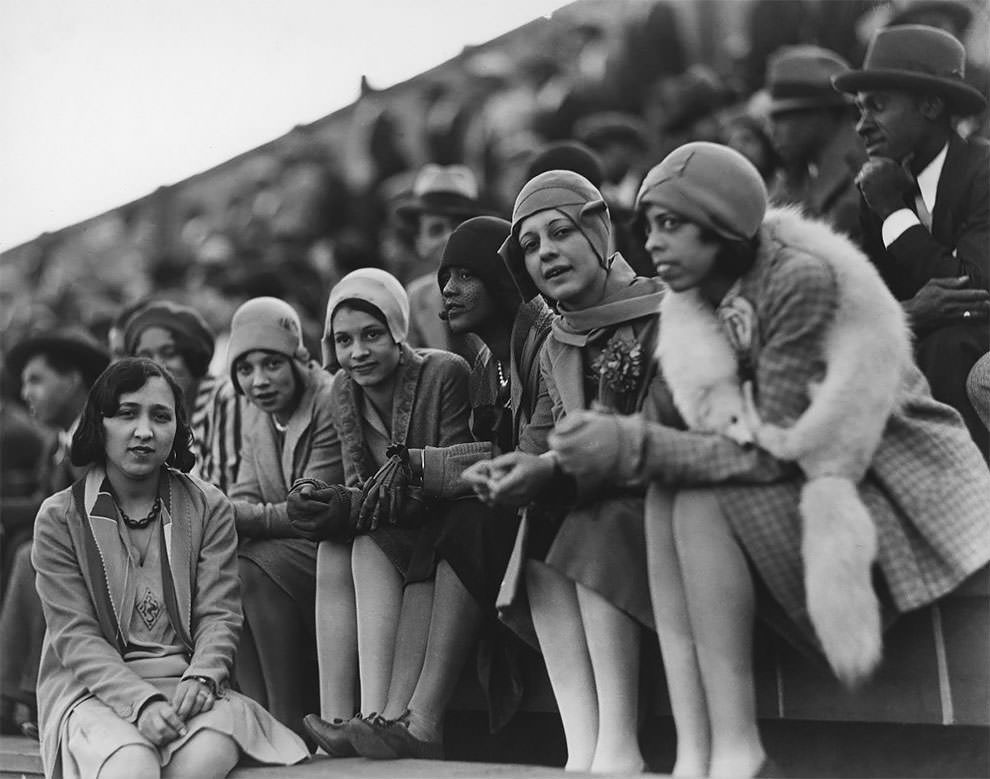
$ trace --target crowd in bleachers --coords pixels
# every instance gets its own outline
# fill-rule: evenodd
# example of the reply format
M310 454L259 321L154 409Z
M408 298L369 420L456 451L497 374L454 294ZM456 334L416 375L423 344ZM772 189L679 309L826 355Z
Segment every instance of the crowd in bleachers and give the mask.
M522 697L520 658L542 654L564 726L568 769L614 772L646 768L637 742L640 634L658 636L678 737L675 776L754 776L774 771L757 733L750 656L756 614L854 686L877 668L883 631L897 615L941 598L990 561L984 513L990 493L990 189L987 102L990 74L963 46L989 19L986 6L957 0L807 2L757 0L729 68L691 63L675 8L666 2L638 3L620 22L592 17L555 26L545 49L520 58L485 49L432 78L419 96L415 126L367 86L339 149L300 129L277 154L256 156L221 209L189 205L168 241L137 211L68 263L57 243L0 267L3 362L0 657L0 729L40 737L47 772L61 776L132 775L135 745L156 746L163 764L228 772L242 754L270 764L295 762L312 749L334 756L443 758L443 718L463 669L474 657L494 730L514 716ZM188 571L177 562L175 543L204 544ZM191 541L174 542L166 523L192 522ZM114 449L118 428L146 447ZM64 577L78 573L79 587L69 608ZM167 571L147 585L146 557Z

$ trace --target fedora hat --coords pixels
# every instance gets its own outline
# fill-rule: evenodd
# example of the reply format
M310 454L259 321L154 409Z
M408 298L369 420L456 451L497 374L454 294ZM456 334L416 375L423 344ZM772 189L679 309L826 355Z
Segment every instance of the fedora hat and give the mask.
M463 165L453 165L445 166L429 163L420 170L413 183L411 196L396 206L396 212L401 218L412 219L424 213L429 213L464 218L464 219L489 213L481 204L478 197L478 186L475 176L469 168Z
M62 329L29 337L15 345L9 352L7 360L7 368L18 385L24 368L31 359L39 355L51 355L60 361L73 365L79 370L87 387L91 387L97 378L110 363L109 352L94 338L87 332L77 329Z
M930 93L941 97L955 114L968 115L979 113L986 107L986 101L979 91L964 82L965 68L965 48L953 35L939 29L922 25L903 25L881 29L874 36L867 50L862 69L849 71L832 78L835 89L849 93L877 89L896 89Z
M832 85L832 78L849 70L849 64L835 52L813 45L784 46L772 54L768 62L766 84L770 98L766 108L768 114L772 115L797 110L831 108L841 108L853 104L850 97L835 90Z
M644 150L649 147L649 135L646 123L635 115L614 111L594 113L580 119L574 125L574 138L595 150L610 142L626 143Z

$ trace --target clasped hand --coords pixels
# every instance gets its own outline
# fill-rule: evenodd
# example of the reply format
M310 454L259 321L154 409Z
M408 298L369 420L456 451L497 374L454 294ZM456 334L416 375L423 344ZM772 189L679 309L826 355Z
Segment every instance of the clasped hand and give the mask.
M856 177L855 182L868 206L880 219L884 219L895 211L906 207L905 196L910 194L915 190L916 182L908 167L911 160L910 156L900 163L887 157L871 157L862 166Z
M389 459L365 484L362 490L361 505L357 522L357 530L368 532L383 524L401 525L406 514L407 506L410 500L410 484L412 476L407 447L397 445L388 448Z
M187 731L185 723L200 713L211 710L214 704L214 697L206 685L195 679L184 679L179 682L171 702L158 700L147 704L142 711L136 725L143 736L157 746L161 746L185 735Z
M339 489L332 486L321 489L312 484L306 483L290 491L287 500L287 512L290 523L301 537L314 541L320 541L332 537L348 521L350 510L349 505L330 505L334 498L339 497Z

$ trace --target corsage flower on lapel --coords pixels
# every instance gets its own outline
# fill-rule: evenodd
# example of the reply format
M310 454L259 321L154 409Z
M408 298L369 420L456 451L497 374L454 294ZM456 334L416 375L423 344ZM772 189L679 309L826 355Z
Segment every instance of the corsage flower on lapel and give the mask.
M624 338L617 332L608 341L591 366L599 378L599 404L618 413L627 414L634 412L641 378L643 374L643 349L638 341Z

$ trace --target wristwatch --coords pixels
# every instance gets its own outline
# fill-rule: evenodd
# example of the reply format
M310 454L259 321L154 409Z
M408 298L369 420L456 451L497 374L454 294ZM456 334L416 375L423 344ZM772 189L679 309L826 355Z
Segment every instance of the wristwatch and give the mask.
M216 682L211 678L201 675L192 675L184 677L184 680L191 679L199 682L204 685L215 698L219 697L219 691Z

